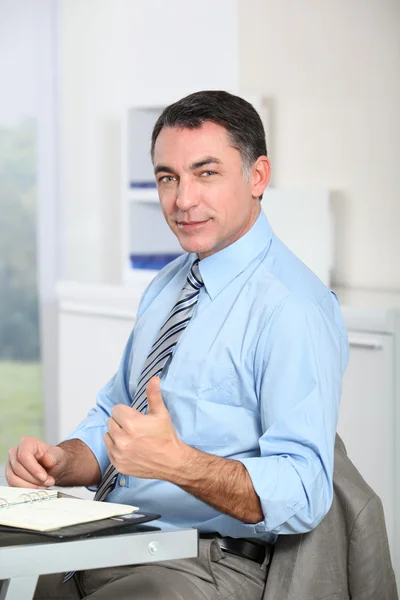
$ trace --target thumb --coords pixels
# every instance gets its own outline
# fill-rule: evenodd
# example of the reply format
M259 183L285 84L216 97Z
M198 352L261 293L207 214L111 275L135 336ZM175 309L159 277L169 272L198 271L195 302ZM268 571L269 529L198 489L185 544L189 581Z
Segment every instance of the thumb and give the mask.
M148 402L149 408L148 414L161 414L167 410L164 403L160 389L160 378L155 376L151 378L147 386L146 390L146 394Z
M51 469L58 466L62 459L63 451L62 449L54 446L48 448L42 457L41 460L42 465L46 468Z

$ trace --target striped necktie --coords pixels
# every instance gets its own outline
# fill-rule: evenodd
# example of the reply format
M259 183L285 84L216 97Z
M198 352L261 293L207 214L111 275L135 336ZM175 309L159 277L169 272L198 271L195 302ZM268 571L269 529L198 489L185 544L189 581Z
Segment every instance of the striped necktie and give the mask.
M178 299L160 330L147 358L137 385L131 407L144 413L147 408L146 387L151 377L160 375L163 370L167 368L179 339L191 318L193 314L203 282L198 268L198 258L193 264L190 270L184 286ZM104 501L109 493L114 489L118 475L117 469L110 463L106 469L98 489L94 497L94 501ZM74 576L75 571L70 571L65 574L63 581L65 583Z
M138 382L131 407L141 412L146 412L148 405L146 394L146 388L148 383L153 376L159 376L168 366L180 337L187 326L193 314L203 282L200 273L197 259L193 264L190 270L184 286L177 301L160 330L156 339L147 357ZM110 463L107 468L94 498L95 501L103 501L114 488L117 480L118 473L114 466Z

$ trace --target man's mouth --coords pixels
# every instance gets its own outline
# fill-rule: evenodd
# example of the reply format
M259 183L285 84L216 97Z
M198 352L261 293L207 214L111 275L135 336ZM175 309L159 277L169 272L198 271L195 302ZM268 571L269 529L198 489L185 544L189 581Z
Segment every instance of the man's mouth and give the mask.
M189 231L203 226L207 223L209 219L205 219L207 220L197 221L177 221L178 228L180 229Z

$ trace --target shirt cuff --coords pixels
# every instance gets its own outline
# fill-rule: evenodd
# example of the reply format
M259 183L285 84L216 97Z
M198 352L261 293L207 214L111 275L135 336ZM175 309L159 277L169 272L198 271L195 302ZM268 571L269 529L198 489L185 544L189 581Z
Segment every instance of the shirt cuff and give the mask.
M107 450L103 438L107 430L106 424L100 421L86 422L88 421L82 423L70 434L64 440L78 439L80 440L89 447L96 459L99 465L101 471L101 475L103 478L104 473L110 462ZM95 491L98 486L91 486L91 491Z
M264 520L256 524L244 524L250 533L258 535L265 533L279 534L286 533L284 525L298 512L308 505L304 490L300 483L298 475L289 462L283 457L271 456L269 457L252 457L236 459L246 467L252 482L253 486L259 498L264 516ZM296 498L292 490L299 490L300 486L302 498Z

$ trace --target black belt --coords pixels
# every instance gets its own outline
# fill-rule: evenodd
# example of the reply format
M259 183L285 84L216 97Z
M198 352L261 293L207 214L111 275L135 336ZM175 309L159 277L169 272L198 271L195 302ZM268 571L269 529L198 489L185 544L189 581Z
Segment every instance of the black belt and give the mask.
M262 564L264 561L266 554L267 548L270 549L270 544L261 545L250 540L241 538L222 537L217 533L200 533L199 536L202 539L216 539L217 542L222 550L228 553Z

